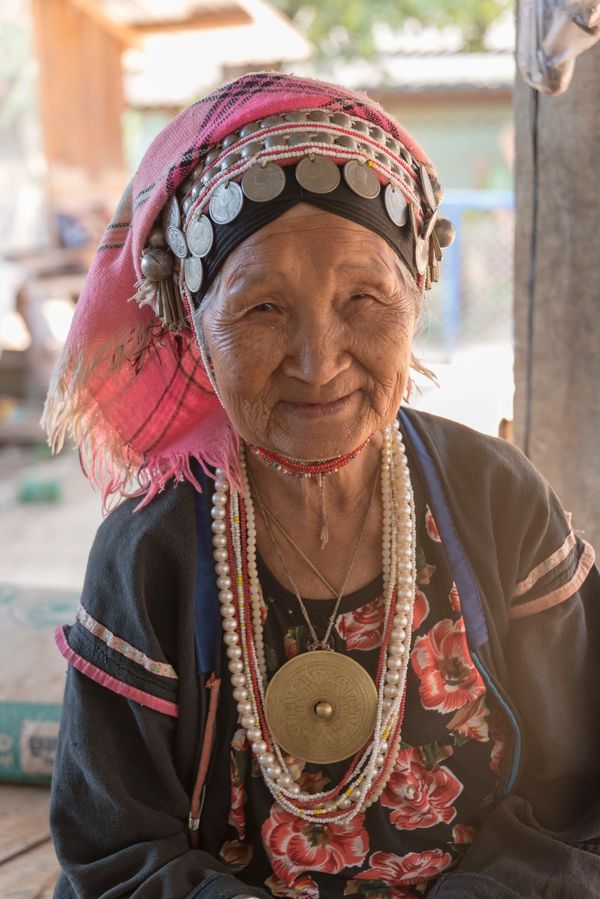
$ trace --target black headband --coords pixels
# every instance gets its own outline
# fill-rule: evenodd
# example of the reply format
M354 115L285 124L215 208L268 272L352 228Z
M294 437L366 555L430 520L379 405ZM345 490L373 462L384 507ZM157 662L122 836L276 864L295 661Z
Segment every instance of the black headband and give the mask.
M366 199L358 195L348 186L342 177L336 189L328 193L315 193L303 188L295 176L293 165L284 169L286 180L285 187L276 198L267 202L258 202L245 198L240 214L229 224L213 224L214 238L210 252L203 260L204 272L201 290L192 294L196 309L231 252L247 238L300 203L305 203L355 222L378 234L393 248L416 280L417 274L415 263L415 237L409 216L407 224L401 228L392 222L385 208L383 190L375 199Z

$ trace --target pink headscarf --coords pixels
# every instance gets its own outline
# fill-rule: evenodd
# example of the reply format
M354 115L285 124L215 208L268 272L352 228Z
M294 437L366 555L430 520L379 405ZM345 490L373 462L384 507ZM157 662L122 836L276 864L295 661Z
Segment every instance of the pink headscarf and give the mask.
M58 453L68 432L78 445L85 473L102 491L105 509L127 495L143 495L142 507L171 479L188 480L200 489L189 463L196 459L204 469L219 467L237 482L239 440L209 383L191 327L177 333L165 330L151 308L131 301L141 275L140 262L147 235L169 198L213 145L245 124L269 115L299 109L321 107L367 120L403 143L419 163L431 167L428 157L409 134L364 95L318 81L275 73L258 73L245 76L221 88L181 113L153 141L125 192L99 246L80 297L67 341L53 375L42 418L52 449Z

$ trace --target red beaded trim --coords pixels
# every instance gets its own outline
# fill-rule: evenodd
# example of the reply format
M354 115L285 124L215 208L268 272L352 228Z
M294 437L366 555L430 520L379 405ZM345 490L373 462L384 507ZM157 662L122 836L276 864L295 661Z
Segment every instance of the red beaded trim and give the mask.
M370 437L350 453L318 462L305 462L301 460L296 460L251 444L247 444L253 454L258 456L261 460L281 473L296 478L305 478L330 475L337 472L356 458L369 442Z

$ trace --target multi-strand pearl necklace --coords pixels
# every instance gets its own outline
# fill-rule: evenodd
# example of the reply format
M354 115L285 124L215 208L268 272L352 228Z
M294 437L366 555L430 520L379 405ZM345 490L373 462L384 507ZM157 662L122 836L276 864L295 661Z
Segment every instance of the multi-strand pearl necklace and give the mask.
M382 641L375 680L378 694L376 721L371 741L354 756L345 775L337 786L327 791L308 793L300 788L282 749L273 738L266 724L265 699L267 680L263 638L263 599L258 576L256 557L256 531L253 506L243 456L241 460L243 495L230 488L221 471L217 471L212 507L214 554L224 634L233 691L240 721L267 786L278 803L295 815L312 822L348 822L378 800L390 777L397 757L403 713L416 578L414 501L404 446L397 423L384 428L381 456L381 475L383 514L382 558L385 612Z

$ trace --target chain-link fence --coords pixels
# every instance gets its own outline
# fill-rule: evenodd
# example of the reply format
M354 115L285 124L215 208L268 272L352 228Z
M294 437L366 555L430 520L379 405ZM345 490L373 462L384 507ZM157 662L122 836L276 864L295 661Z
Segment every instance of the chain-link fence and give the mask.
M514 217L512 192L508 191L448 191L440 214L452 220L456 229L456 238L452 246L444 251L441 279L428 293L418 343L428 357L436 356L451 357L457 350L484 344L512 343L513 259Z

